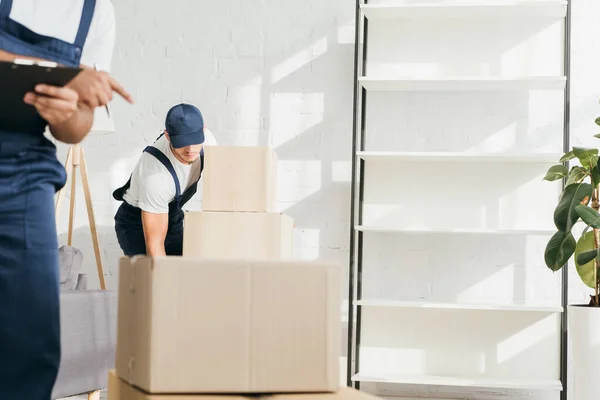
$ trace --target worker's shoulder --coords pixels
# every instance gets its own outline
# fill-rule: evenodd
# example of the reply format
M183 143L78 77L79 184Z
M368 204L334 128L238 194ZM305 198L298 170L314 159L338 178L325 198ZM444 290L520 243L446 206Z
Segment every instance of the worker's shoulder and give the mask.
M160 191L169 188L173 185L173 177L169 171L158 159L148 152L144 152L138 162L138 168L135 169L135 179L141 187L148 191L152 191L156 190Z
M141 169L145 172L165 172L168 176L169 171L162 161L149 151L144 151L139 161ZM168 161L168 156L161 149L151 146L161 154L165 155Z

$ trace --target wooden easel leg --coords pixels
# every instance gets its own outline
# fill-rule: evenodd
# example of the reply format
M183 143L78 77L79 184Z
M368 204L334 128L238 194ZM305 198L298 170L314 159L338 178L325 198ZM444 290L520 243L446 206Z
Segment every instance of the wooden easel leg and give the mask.
M72 173L72 169L73 165L72 162L72 157L73 151L71 146L68 151L65 163L65 167L67 178L64 186L59 191L56 198L55 205L55 212L56 224L58 228L59 216L59 211L63 200L66 193L67 186L69 183L69 179Z
M84 150L80 147L80 157L82 182L83 186L90 228L96 260L99 280L101 289L105 291L106 287L102 262L97 231L89 186L87 168Z
M70 246L72 245L72 238L74 222L75 203L76 195L76 175L77 169L80 164L80 153L81 149L78 144L72 147L72 163L71 184L70 209L69 217L68 236L68 240L67 245Z
M99 390L88 394L88 400L100 400L100 392Z

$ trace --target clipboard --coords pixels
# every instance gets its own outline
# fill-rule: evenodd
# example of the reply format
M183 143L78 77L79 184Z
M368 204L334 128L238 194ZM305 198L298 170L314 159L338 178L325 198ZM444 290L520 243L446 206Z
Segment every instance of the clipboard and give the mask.
M81 70L80 68L64 67L52 62L37 61L17 59L13 62L0 61L0 130L15 132L29 131L32 124L41 119L35 107L25 103L23 99L27 92L34 91L36 84L45 84L62 87L69 83Z

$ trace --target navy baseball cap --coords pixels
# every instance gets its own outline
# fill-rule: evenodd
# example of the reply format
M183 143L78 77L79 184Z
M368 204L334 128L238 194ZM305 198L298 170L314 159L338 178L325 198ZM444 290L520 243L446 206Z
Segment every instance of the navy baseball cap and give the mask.
M180 148L192 145L196 145L204 143L205 139L204 132L204 120L202 115L198 108L190 104L179 104L172 107L167 114L166 119L165 126L172 144L174 148Z

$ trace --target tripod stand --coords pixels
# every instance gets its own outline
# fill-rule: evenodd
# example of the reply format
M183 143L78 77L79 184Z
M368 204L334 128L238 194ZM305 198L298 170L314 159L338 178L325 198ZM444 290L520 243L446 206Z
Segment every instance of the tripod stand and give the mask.
M65 197L67 185L71 180L69 221L68 232L68 245L71 246L72 242L75 208L76 186L76 180L77 170L80 169L83 188L89 222L90 231L96 260L97 270L101 290L106 290L106 285L105 281L97 231L88 180L88 174L84 150L80 145L72 145L68 151L65 166L67 173L67 181L64 187L58 193L55 204L55 212L58 226L59 211L63 198Z

